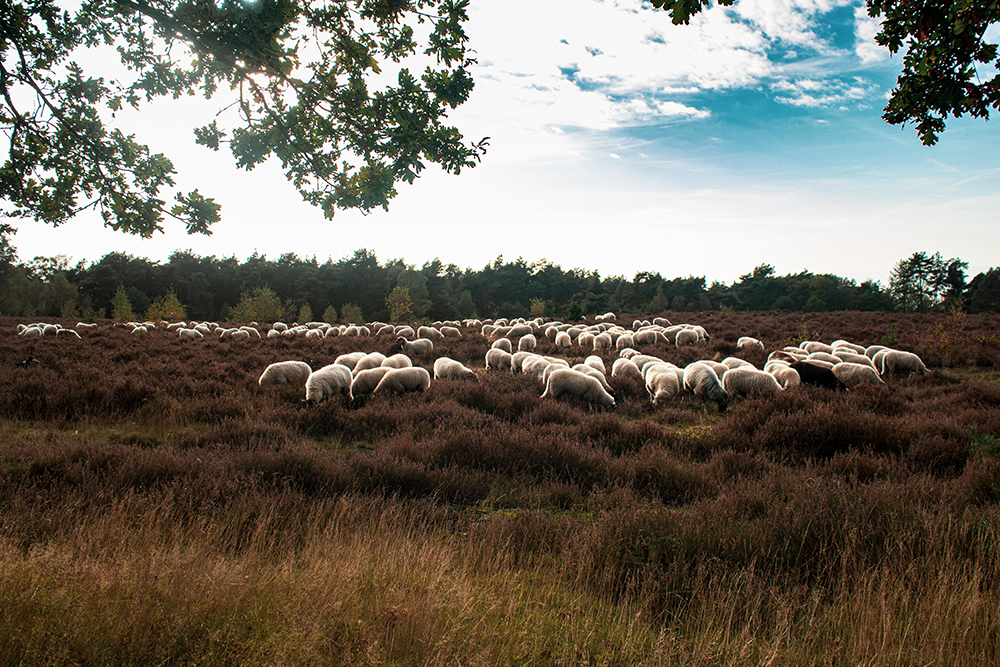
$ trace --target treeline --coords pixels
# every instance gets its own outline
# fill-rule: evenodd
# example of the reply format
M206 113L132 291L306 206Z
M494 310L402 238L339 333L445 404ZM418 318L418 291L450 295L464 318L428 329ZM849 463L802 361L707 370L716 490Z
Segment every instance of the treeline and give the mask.
M20 263L15 256L0 264L0 314L93 319L132 311L138 318L149 312L161 312L164 303L181 304L186 318L224 321L247 311L248 304L264 296L278 307L270 309L268 317L287 320L322 319L333 321L389 319L388 295L405 287L412 319L436 320L495 317L542 316L573 319L604 312L645 312L731 310L782 310L812 312L841 310L922 312L945 309L957 304L969 312L1000 311L1000 267L979 274L969 283L965 277L966 262L920 252L895 264L888 287L871 280L860 282L828 274L801 273L777 276L773 267L764 263L730 285L719 282L706 283L705 277L665 278L660 272L640 272L630 279L622 276L601 277L597 272L575 269L566 270L546 260L530 263L521 258L507 262L501 256L478 271L435 260L418 267L399 259L380 262L372 251L361 249L339 260L304 259L289 253L272 260L256 253L242 263L233 257L198 256L189 251L176 251L165 263L115 252L87 265L84 261L71 267L66 257L39 257Z

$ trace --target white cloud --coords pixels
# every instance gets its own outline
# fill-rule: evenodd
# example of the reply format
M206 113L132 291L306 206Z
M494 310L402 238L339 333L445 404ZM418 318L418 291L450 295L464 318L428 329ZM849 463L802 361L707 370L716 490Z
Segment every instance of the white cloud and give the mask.
M865 5L861 4L855 8L855 33L856 39L855 52L863 64L869 64L887 60L890 54L887 49L878 45L874 40L875 35L879 32L881 26L879 21L869 16Z

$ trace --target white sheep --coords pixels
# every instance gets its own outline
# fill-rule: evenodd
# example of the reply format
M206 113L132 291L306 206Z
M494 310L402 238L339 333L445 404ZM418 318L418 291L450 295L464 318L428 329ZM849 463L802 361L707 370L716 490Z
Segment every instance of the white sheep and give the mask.
M273 384L281 385L288 384L304 384L307 380L312 371L311 367L306 362L293 360L272 363L267 366L259 378L258 383L261 386Z
M401 368L412 367L412 362L410 358L402 354L396 354L386 358L381 362L380 366L392 368Z
M416 336L419 338L425 338L434 341L440 340L444 338L444 335L437 328L430 326L419 326L416 332Z
M581 363L572 366L572 369L583 373L595 378L600 382L602 386L609 394L614 395L613 390L608 383L604 373L586 364Z
M589 409L593 409L593 404L597 403L605 408L612 409L616 407L615 399L607 392L596 378L574 370L561 368L553 371L548 375L545 388L541 398L554 398L567 394L578 397L586 401Z
M339 355L335 360L334 363L346 366L350 369L353 370L358 362L367 355L365 352L357 351L355 352L347 353Z
M570 334L566 331L561 331L556 334L555 338L554 343L556 347L564 348L568 348L572 346L572 339Z
M529 351L534 350L537 346L537 338L532 334L525 334L519 338L517 348L518 346L518 351Z
M755 338L747 336L743 336L738 339L737 344L737 349L746 348L753 348L764 349L763 343L759 340Z
M745 396L764 394L774 395L782 391L782 387L775 377L768 373L752 367L735 367L726 372L723 378L723 387L730 397Z
M652 323L652 324L663 327L667 327L671 326L671 322L667 318L661 317L654 317Z
M409 367L411 368L392 369L385 374L373 392L373 394L394 393L404 393L414 391L423 391L429 388L431 380L429 372L421 367Z
M592 347L595 339L595 334L589 331L585 331L580 333L576 340L577 344L583 347Z
M592 344L594 350L604 349L608 349L612 348L614 342L611 335L607 332L602 332L594 337Z
M615 346L616 350L620 351L625 349L632 348L634 344L634 339L631 333L625 333L617 337L615 341Z
M204 338L204 334L196 329L182 328L177 329L178 333L178 337L181 339L197 339Z
M706 401L711 400L717 403L720 412L725 412L729 397L714 370L709 366L700 362L695 362L684 367L682 387L698 397L701 401L703 410L707 411Z
M496 348L492 348L485 354L485 364L487 370L494 369L499 370L503 369L512 370L512 355L504 350Z
M667 343L668 341L662 331L651 329L643 329L632 334L633 343L636 345L649 345L657 343Z
M424 352L432 350L434 345L432 340L425 338L418 338L411 342L403 337L397 337L396 344L401 351L407 354L411 354Z
M352 398L356 400L360 397L372 393L378 385L381 380L389 371L394 370L390 367L381 367L367 369L360 372L353 376L351 387Z
M475 372L458 361L447 357L441 357L434 361L433 370L433 374L434 380L446 379L453 380L479 380Z
M864 353L868 357L873 359L875 354L880 351L890 349L886 346L882 345L872 345L865 348Z
M816 352L823 352L828 354L832 353L833 347L818 341L804 341L800 343L799 348L809 354Z
M65 335L70 335L74 336L79 339L82 338L79 333L72 329L60 328L57 332L57 337L61 337Z
M491 343L491 349L501 349L509 353L513 353L513 348L512 343L509 339L505 338L500 338Z
M243 330L231 331L228 336L234 340L250 340L251 336L250 332Z
M537 356L526 359L522 362L521 371L524 375L540 380L544 382L546 370L555 364L549 360L541 356Z
M356 375L360 372L364 370L381 366L387 357L383 354L378 352L371 352L362 357L351 367L352 375Z
M884 384L875 368L869 364L864 364L848 362L843 362L834 366L832 370L837 379L847 388L851 389L861 384Z
M893 376L899 373L905 372L907 377L911 377L914 373L927 374L928 370L922 361L917 355L910 352L898 350L887 350L882 352L879 368L882 376Z
M657 406L670 401L677 397L680 392L680 384L674 367L667 364L654 364L646 368L644 383L653 405Z
M583 363L599 371L603 374L606 374L606 367L603 360L600 356L594 355L590 355L585 359Z
M461 338L462 336L460 329L455 326L443 326L439 329L444 338Z
M771 373L782 387L787 390L791 387L801 385L801 377L797 371L787 366L774 368Z
M611 376L614 377L633 377L641 379L642 378L642 374L637 365L629 359L620 358L613 361Z
M862 355L865 353L866 348L860 345L855 344L845 340L839 339L832 342L831 347L835 350L838 348L846 348L857 354Z
M873 368L875 368L874 364L870 358L863 354L858 354L854 352L835 349L834 355L843 362L853 363L871 366Z
M811 362L818 360L833 364L840 363L841 359L831 353L816 351L817 352L812 352L807 355L806 360Z
M353 397L351 391L352 377L351 370L345 366L335 363L323 367L310 373L306 380L306 401L311 404L320 402L326 398L342 394L350 401Z
M692 329L683 329L677 332L675 340L675 346L680 347L686 345L693 345L700 341L698 332Z

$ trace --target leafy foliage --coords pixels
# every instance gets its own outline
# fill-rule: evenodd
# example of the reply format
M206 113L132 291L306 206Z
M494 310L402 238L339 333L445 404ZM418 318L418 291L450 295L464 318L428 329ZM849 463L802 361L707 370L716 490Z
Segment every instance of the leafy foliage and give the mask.
M111 318L117 322L125 322L134 320L135 318L132 305L124 285L119 285L112 302Z
M399 181L412 183L429 162L455 174L475 164L487 144L466 145L458 130L445 124L446 113L466 100L472 88L465 31L467 0L346 0L329 4L274 0L253 3L168 0L89 0L74 11L62 11L54 0L1 0L4 21L0 75L0 126L10 137L10 154L0 170L0 196L14 204L13 214L59 225L84 208L97 208L110 228L145 236L161 230L165 214L185 222L189 233L207 233L220 216L218 204L196 191L178 194L169 208L160 193L174 185L174 163L113 126L115 113L159 98L198 95L223 98L219 118L195 131L196 142L214 150L227 143L239 167L250 169L273 157L280 161L290 183L329 218L339 208L386 208ZM135 79L121 83L90 74L72 59L77 49L112 45Z
M280 300L275 292L267 287L259 287L243 294L238 304L230 310L229 317L232 321L247 322L275 322L282 318L283 312Z
M386 306L389 311L390 322L405 322L412 312L412 304L408 287L400 286L396 286L386 299Z

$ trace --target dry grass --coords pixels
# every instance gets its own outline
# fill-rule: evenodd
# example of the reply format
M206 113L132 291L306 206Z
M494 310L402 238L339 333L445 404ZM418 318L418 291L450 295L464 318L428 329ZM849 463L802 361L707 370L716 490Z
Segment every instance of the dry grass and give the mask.
M20 340L0 321L0 354L16 361L30 354L42 361L35 369L0 368L0 577L0 664L381 665L994 665L1000 661L1000 460L990 447L970 448L1000 436L1000 352L983 335L965 365L845 395L806 389L774 399L747 399L722 416L685 401L654 411L640 388L618 382L619 411L590 413L580 403L540 401L541 388L525 377L490 373L481 383L439 382L423 395L373 399L356 407L331 402L306 410L296 389L260 390L255 377L267 363L286 357L324 364L352 345L374 350L390 341L261 341L248 346L212 340L195 347L155 334L139 341L116 329L83 340ZM770 326L776 346L802 326L801 315L756 322L745 315L716 322L709 348L657 351L674 360L731 354L731 334ZM887 322L870 314L817 320L826 338L883 336ZM488 342L472 333L436 351L479 367ZM900 334L918 340L939 321L895 316Z

